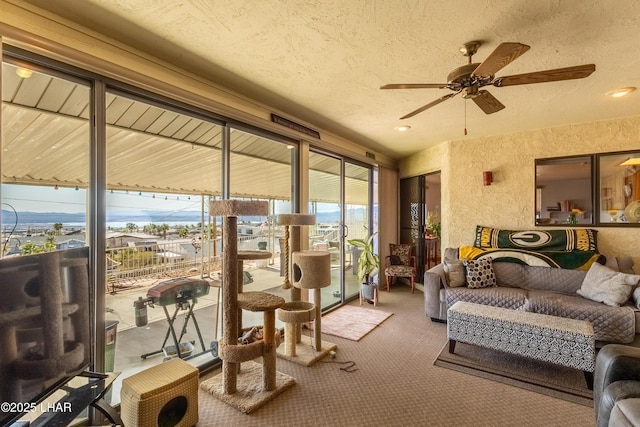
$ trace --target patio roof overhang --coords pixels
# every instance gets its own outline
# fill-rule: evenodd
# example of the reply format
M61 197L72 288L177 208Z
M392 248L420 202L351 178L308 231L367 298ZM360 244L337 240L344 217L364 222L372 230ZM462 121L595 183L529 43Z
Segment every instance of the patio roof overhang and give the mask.
M214 196L221 194L221 149L223 125L108 92L106 99L107 189ZM28 80L18 77L12 64L3 63L2 118L2 182L29 185L88 188L89 171L90 125L89 88L83 84L35 72ZM269 139L241 130L231 129L231 194L235 197L287 200L291 199L291 151ZM337 203L340 171L333 158L310 165L309 176L312 201ZM346 178L347 204L366 204L368 199L368 177L364 169Z

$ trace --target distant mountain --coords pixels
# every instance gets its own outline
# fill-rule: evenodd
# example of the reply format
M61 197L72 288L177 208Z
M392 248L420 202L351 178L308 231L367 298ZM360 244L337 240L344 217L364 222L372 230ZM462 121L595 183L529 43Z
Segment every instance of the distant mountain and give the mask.
M131 211L119 211L107 212L106 217L106 222L131 222L139 224L145 224L150 223L161 224L167 222L201 222L201 211L184 211L176 212L141 210L133 210ZM32 212L26 211L17 213L18 224L52 224L56 223L69 224L86 223L86 213L39 212ZM316 215L316 221L319 223L337 223L340 219L339 212L321 212ZM16 221L16 216L13 211L2 209L2 226L12 226ZM258 221L263 218L257 217L248 217L242 219L250 221Z
M83 213L71 213L49 212L17 212L17 220L18 224L51 224L59 222L62 223L80 223L86 221L86 215ZM16 221L16 214L12 211L2 209L2 224L6 226L13 225Z
M199 222L202 214L198 211L165 212L163 211L117 211L115 212L107 212L106 217L106 222L131 222L138 223L142 222L157 223L182 221L187 222ZM26 211L17 213L18 224L53 224L58 222L63 224L78 223L86 223L86 213L37 212L30 212ZM16 216L13 211L2 210L2 224L5 226L10 226L16 222Z

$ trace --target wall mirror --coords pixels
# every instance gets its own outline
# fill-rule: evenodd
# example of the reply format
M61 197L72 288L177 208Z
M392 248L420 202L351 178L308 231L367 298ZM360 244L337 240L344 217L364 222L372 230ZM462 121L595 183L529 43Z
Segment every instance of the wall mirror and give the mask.
M537 159L535 164L536 182L536 225L557 225L561 226L576 225L593 225L595 220L594 211L593 183L594 165L592 156L581 156L577 157L569 157L542 159Z
M584 225L635 227L640 227L640 151L630 151L577 156L540 159L535 160L536 185L535 204L535 224L542 226L586 226Z
M600 223L616 225L621 224L632 224L636 226L640 224L640 152L603 154L598 156L599 195L599 213Z

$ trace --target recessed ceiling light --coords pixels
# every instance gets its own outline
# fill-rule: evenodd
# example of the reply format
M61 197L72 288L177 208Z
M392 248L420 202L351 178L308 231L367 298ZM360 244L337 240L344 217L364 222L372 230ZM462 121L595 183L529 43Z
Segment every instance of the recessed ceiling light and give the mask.
M17 67L19 68L16 68L16 74L20 77L25 79L31 77L33 71L29 69L21 67Z
M411 126L407 125L401 125L403 126L398 126L394 128L396 131L403 132L409 131L411 128Z
M626 87L624 88L617 89L609 92L605 95L610 96L616 98L624 96L636 90L636 87Z

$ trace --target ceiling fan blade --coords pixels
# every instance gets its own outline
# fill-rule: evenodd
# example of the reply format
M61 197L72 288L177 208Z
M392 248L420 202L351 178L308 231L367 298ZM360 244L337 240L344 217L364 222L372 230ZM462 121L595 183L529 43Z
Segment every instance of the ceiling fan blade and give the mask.
M479 107L487 114L491 114L500 111L506 107L496 99L492 94L485 90L480 90L477 97L472 98L475 103Z
M529 46L519 43L507 42L509 43L502 43L473 71L472 76L494 76L496 72L503 68L530 49Z
M381 89L412 89L433 88L448 88L448 84L387 84L379 88Z
M458 94L460 92L456 92L456 93L449 94L439 98L410 113L400 118L400 120L412 117L448 99Z
M566 80L578 79L587 77L595 71L595 64L587 64L584 65L569 67L515 75L500 77L494 80L493 85L497 87L547 82Z

